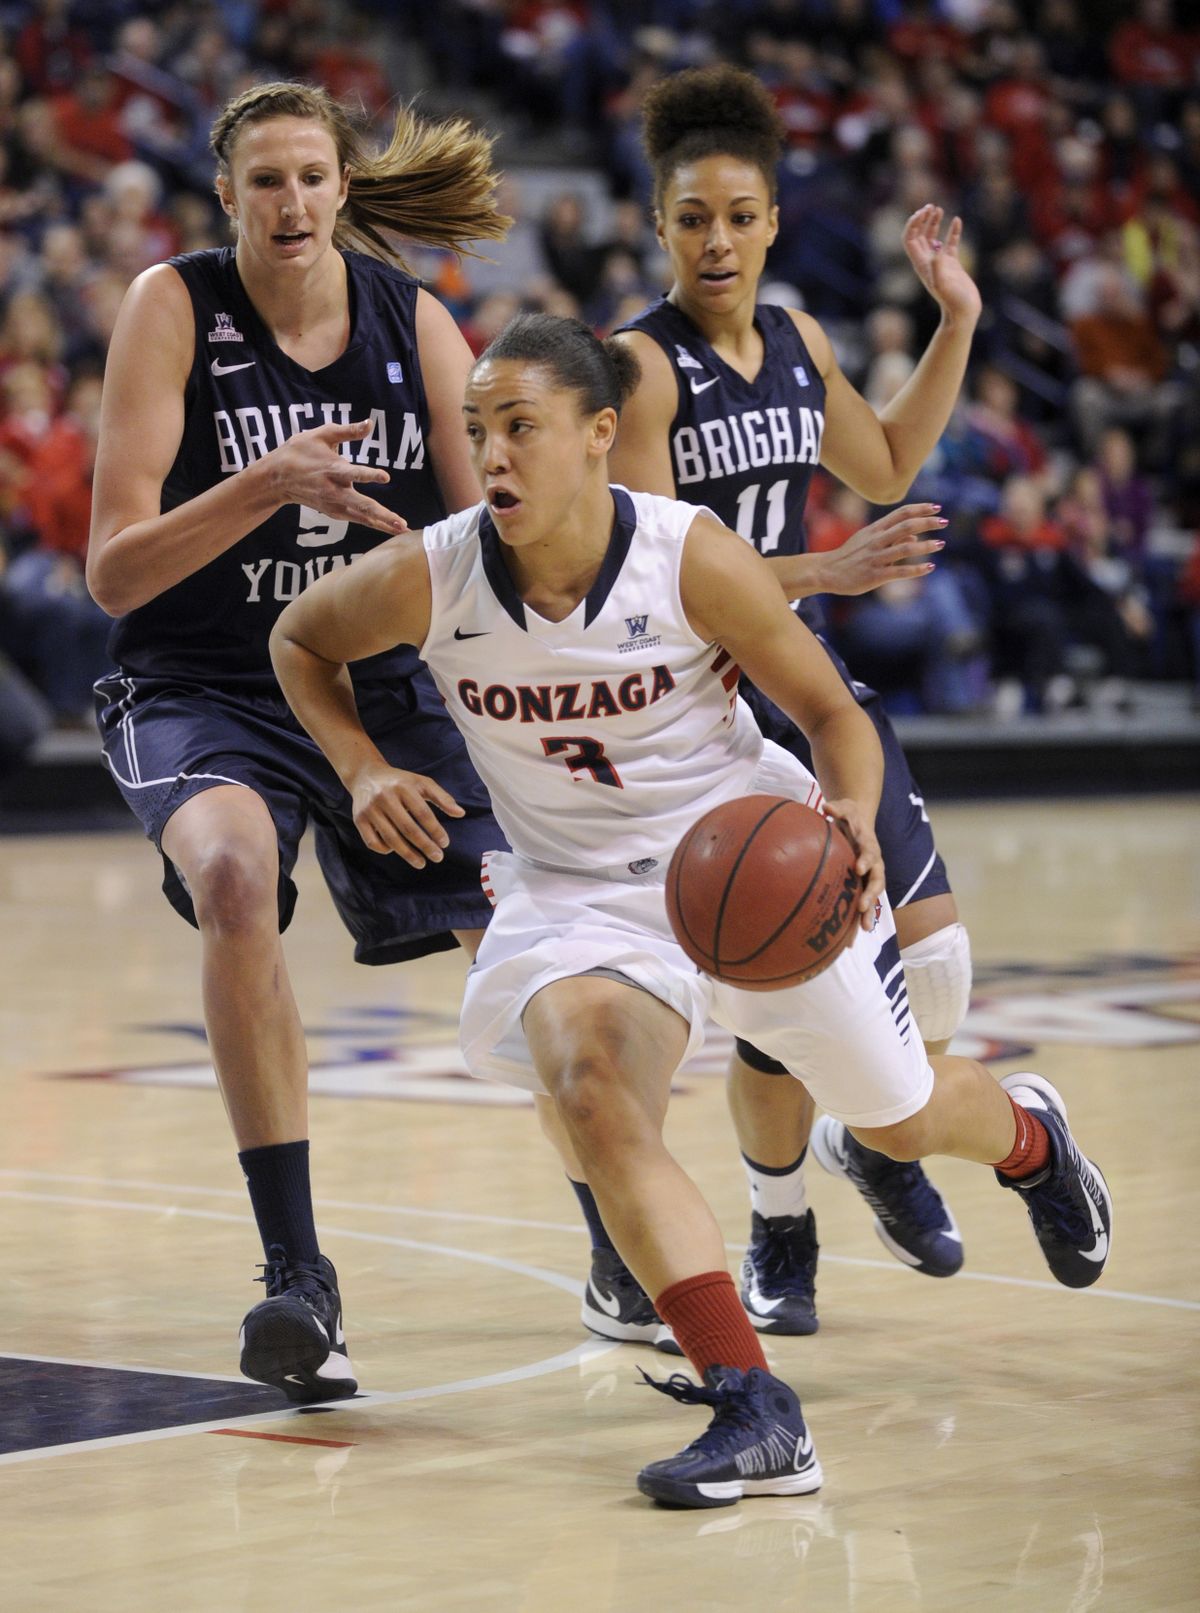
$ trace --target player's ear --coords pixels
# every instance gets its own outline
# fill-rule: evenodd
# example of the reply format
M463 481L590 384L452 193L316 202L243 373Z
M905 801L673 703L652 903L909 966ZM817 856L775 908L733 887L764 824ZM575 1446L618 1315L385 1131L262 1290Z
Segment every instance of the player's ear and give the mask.
M232 189L226 176L219 172L215 178L214 188L220 205L225 213L232 219L237 220L237 210L232 193Z
M779 225L779 211L778 204L771 204L768 215L768 247L773 244L778 235Z
M341 211L347 202L351 173L349 164L344 164L341 171L339 199L337 205L337 210Z
M660 247L665 251L667 250L667 244L665 236L665 228L663 216L661 210L656 208L654 212L654 221L656 240Z
M593 420L589 440L589 450L597 456L605 455L611 450L616 434L618 418L616 411L609 406L598 412Z

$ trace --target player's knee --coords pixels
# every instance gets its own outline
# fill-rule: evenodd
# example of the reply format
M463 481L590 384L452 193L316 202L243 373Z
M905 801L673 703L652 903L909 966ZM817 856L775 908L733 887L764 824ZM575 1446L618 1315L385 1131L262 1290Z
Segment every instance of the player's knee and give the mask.
M969 937L962 923L953 923L902 949L901 954L910 1008L925 1043L938 1043L950 1040L961 1025L969 1005L972 971Z
M243 844L228 840L218 840L204 849L185 876L200 929L222 934L242 933L257 930L266 924L277 925L277 871Z

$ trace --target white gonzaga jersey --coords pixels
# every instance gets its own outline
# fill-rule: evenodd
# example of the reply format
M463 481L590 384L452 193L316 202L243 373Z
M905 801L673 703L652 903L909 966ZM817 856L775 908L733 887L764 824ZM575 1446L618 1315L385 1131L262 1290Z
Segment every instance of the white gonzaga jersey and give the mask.
M589 593L563 621L550 622L521 602L502 557L501 544L485 504L454 515L423 533L433 585L430 633L420 650L491 796L496 817L516 853L548 866L583 871L627 865L638 875L665 864L685 831L708 809L748 791L764 744L749 710L737 695L739 669L723 649L698 637L686 620L678 582L685 537L698 507L614 486L615 518L606 558Z

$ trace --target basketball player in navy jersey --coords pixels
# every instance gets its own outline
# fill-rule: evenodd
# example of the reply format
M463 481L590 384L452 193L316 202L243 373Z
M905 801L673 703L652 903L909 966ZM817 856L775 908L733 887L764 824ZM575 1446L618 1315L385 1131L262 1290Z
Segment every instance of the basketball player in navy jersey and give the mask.
M874 827L884 769L877 732L816 640L788 607L768 565L709 513L679 501L609 486L608 453L638 362L574 321L539 315L520 318L493 342L471 373L463 411L486 502L382 547L353 568L325 576L283 611L271 639L280 686L353 798L355 819L368 847L413 856L406 775L396 772L364 729L348 680L348 663L389 653L398 642L419 647L468 745L513 849L487 859L486 879L497 906L465 985L461 1041L472 1073L544 1091L553 1101L621 1255L701 1377L655 1385L682 1402L711 1407L712 1424L681 1453L642 1469L639 1489L664 1505L729 1506L744 1496L809 1493L821 1484L820 1466L795 1393L771 1373L726 1266L721 1231L697 1188L664 1147L662 1129L673 1072L701 1044L708 1014L785 1065L870 1148L907 1161L932 1151L995 1164L1001 1183L1020 1191L1053 1274L1070 1287L1094 1283L1106 1259L1112 1211L1102 1176L1076 1149L1058 1092L1032 1073L997 1082L978 1062L926 1054L911 1023ZM861 925L852 944L817 978L777 992L741 991L702 976L677 945L667 919L664 886L669 856L687 828L712 806L761 789L822 805L857 842ZM809 735L816 774L761 734L746 703L726 686L730 656Z
M643 111L643 140L653 168L658 239L669 255L674 282L670 292L627 325L622 336L642 364L642 380L625 410L611 465L616 482L708 507L768 559L789 600L821 592L859 594L890 579L924 576L941 541L924 536L946 524L929 504L896 510L833 554L807 555L803 508L818 463L877 504L903 496L946 424L961 383L981 301L958 257L959 220L940 238L941 210L926 206L907 222L904 245L916 271L941 308L941 325L907 387L878 417L850 385L817 321L799 311L755 303L767 250L776 235L775 178L784 133L774 103L757 78L733 68L715 67L676 74L651 88ZM815 1332L816 1229L805 1191L804 1162L814 1110L802 1086L778 1079L779 1063L740 1039L727 1088L751 1191L752 1227L742 1274L742 1298L755 1325L767 1333ZM967 1009L970 983L969 946L918 789L877 693L856 681L826 644L837 671L876 726L885 754L884 788L877 825L913 1012L929 1051L943 1052ZM948 1277L962 1266L962 1246L955 1222L919 1166L872 1156L824 1117L811 1134L819 1162L854 1182L874 1212L876 1229L889 1251L918 1272ZM617 1259L547 1102L539 1104L544 1126L558 1146L589 1225L594 1249L582 1320L604 1336L667 1342L649 1304ZM764 732L810 765L806 738L766 695L743 680L742 690Z
M251 88L224 107L212 130L220 203L236 227L236 246L185 255L148 270L132 283L115 326L105 382L87 577L95 597L117 620L110 643L118 669L96 688L106 758L120 789L162 855L167 899L201 934L203 1003L209 1042L264 1248L266 1297L244 1317L241 1370L301 1403L354 1394L334 1268L318 1247L309 1182L306 1046L280 943L297 898L291 874L306 823L313 823L320 866L362 963L383 964L462 944L473 950L490 911L478 884L481 853L502 843L482 786L427 674L407 648L356 669L354 691L374 740L403 774L396 802L412 847L406 858L379 856L362 846L341 784L288 711L271 674L267 637L282 608L317 578L357 561L388 537L478 500L459 412L471 354L448 314L408 274L348 246L393 256L382 230L447 246L503 235L509 221L495 211L489 140L462 124L428 128L402 110L387 151L369 159L342 109L322 89L280 82Z

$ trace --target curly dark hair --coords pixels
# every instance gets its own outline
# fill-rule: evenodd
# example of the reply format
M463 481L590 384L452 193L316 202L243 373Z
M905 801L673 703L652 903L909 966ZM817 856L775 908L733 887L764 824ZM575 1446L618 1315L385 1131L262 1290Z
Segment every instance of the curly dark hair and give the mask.
M750 162L762 170L772 202L776 193L776 170L785 142L785 128L769 92L752 73L726 65L685 70L662 80L650 89L643 108L642 141L654 174L654 205L660 208L667 186L679 165L715 155L726 155Z

